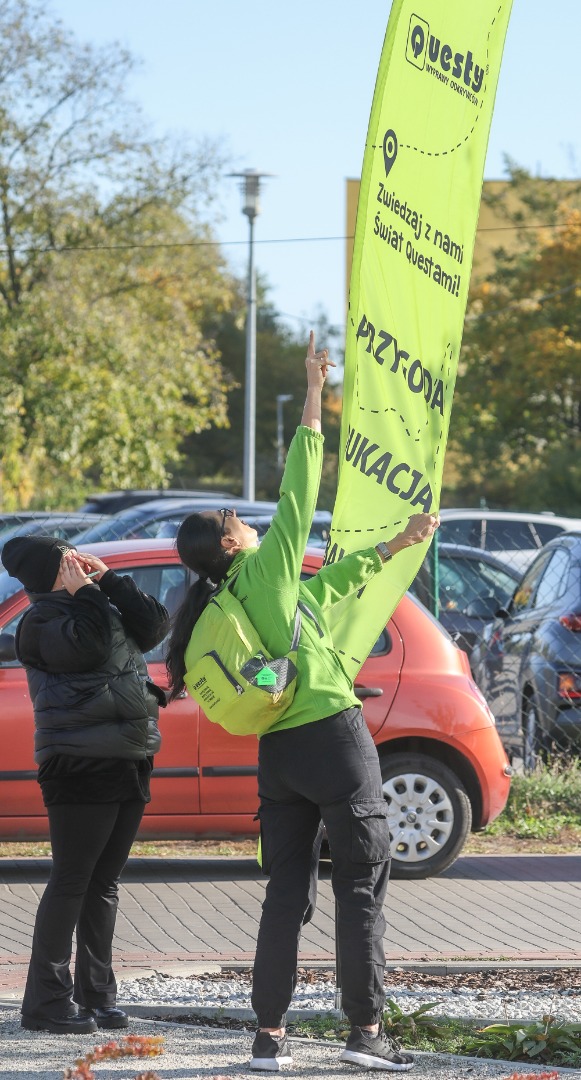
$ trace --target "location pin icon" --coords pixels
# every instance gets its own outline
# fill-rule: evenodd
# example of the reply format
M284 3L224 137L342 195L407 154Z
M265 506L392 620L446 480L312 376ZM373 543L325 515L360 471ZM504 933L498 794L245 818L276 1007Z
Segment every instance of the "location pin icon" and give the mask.
M383 150L385 170L386 177L387 177L396 159L398 147L397 137L393 129L390 129L385 132L383 143Z

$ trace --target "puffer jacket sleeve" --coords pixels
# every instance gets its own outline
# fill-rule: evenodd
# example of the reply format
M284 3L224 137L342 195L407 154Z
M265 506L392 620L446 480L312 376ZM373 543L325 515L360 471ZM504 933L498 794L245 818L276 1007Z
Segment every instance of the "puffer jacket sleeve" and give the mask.
M47 620L42 611L34 605L20 623L16 637L16 651L21 662L55 674L89 671L104 664L110 654L112 639L111 608L107 597L92 585L82 586L71 600L70 609Z
M141 651L146 652L152 649L162 641L170 629L170 620L168 610L152 596L141 591L129 575L118 575L111 569L100 579L99 587L117 608L121 616L124 629L136 643Z

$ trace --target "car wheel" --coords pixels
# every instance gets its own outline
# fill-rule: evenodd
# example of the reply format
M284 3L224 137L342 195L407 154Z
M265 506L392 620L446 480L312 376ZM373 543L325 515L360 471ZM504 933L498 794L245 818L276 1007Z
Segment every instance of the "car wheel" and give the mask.
M545 759L545 750L544 741L539 721L538 709L534 697L530 695L524 699L523 706L523 765L525 772L532 772L540 761Z
M391 877L401 879L420 879L439 874L453 863L460 853L471 828L472 814L470 801L463 785L450 768L434 758L421 754L395 754L382 758L381 765L384 794L389 807L388 819L391 843Z

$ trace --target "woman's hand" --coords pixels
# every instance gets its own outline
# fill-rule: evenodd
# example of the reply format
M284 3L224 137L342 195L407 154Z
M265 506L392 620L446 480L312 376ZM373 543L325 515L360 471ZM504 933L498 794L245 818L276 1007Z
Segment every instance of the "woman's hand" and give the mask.
M315 338L314 331L310 330L310 334L305 363L307 371L307 380L309 389L317 389L322 390L328 370L330 366L336 366L334 362L330 360L327 349L316 351L315 346Z
M307 380L308 385L307 394L302 417L301 424L310 428L321 433L321 394L329 366L335 366L334 362L329 359L327 348L316 352L314 331L310 331L306 360Z
M77 591L91 582L78 559L76 552L71 550L65 553L62 558L59 571L60 581L61 587L65 589L70 595L74 596Z
M80 563L86 575L91 575L91 580L96 582L100 581L101 577L107 572L108 568L104 562L96 556L86 553L81 553L77 552L76 556Z
M440 524L439 514L419 513L410 516L404 529L388 542L388 547L393 555L407 547L430 540Z

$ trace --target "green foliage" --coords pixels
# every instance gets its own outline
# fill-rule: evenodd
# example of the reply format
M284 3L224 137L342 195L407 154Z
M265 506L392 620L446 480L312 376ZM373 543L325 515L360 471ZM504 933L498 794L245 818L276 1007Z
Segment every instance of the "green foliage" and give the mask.
M448 501L477 503L483 495L490 505L535 510L549 509L573 515L581 514L581 471L579 464L581 445L581 276L581 184L567 189L567 201L557 181L534 178L510 163L510 189L492 198L510 226L526 226L509 234L520 239L510 250L500 249L495 253L495 268L488 278L474 285L469 302L450 435L450 455L447 470Z
M534 811L573 817L581 822L581 760L577 757L557 758L549 764L538 763L534 771L527 774L516 774L512 779L510 792L505 814L513 818L528 814Z
M282 323L268 301L264 284L259 282L257 314L256 386L256 498L277 499L281 473L277 463L277 395L292 395L283 406L283 442L286 450L301 418L306 386L304 362L308 334L295 335ZM228 424L226 429L207 428L190 436L182 446L184 465L173 474L185 487L195 486L201 477L221 476L224 486L241 493L244 431L245 337L245 300L243 288L240 284L232 309L224 312L211 312L204 325L204 333L216 343L224 367L231 379L228 395ZM323 429L325 433L325 459L318 506L332 510L335 496L341 409L341 398L338 388L329 382L323 393ZM316 341L328 345L335 360L339 360L333 345L333 333L323 318L315 328Z
M490 1025L476 1032L473 1038L469 1038L465 1045L464 1054L510 1060L534 1060L540 1062L561 1063L571 1065L581 1064L581 1024L559 1021L547 1014L541 1020L530 1023L498 1024Z
M532 1023L496 1024L481 1028L472 1023L453 1018L429 1017L425 1014L436 1006L432 1003L406 1014L391 1000L387 1000L384 1021L386 1031L406 1048L432 1052L443 1052L465 1056L477 1056L491 1059L527 1061L575 1066L581 1065L581 1024L558 1021L549 1014ZM322 1013L319 1017L290 1024L288 1029L294 1034L309 1038L345 1039L349 1033L349 1022ZM517 1073L508 1080L529 1080Z
M464 1026L447 1019L430 1017L426 1014L436 1007L437 1003L426 1004L407 1014L392 999L386 998L383 1020L385 1029L390 1036L408 1046L429 1045L430 1048L465 1031ZM346 1018L338 1019L327 1014L322 1014L312 1019L298 1021L291 1025L293 1033L306 1037L320 1037L332 1039L346 1039L351 1028Z
M564 828L581 829L581 761L577 758L557 758L546 764L539 762L533 772L525 774L518 773L513 776L508 800L504 812L485 830L488 835L516 837L522 839L535 838L549 840L559 836Z
M32 0L5 0L0 7L0 357L0 478L3 506L75 506L89 485L96 487L164 486L170 468L179 458L179 444L188 433L226 423L226 401L232 378L222 367L215 343L201 329L209 311L225 311L233 301L234 285L199 215L222 163L209 144L195 151L149 138L143 120L126 99L125 84L134 64L130 56L116 45L98 49L80 44Z
M428 1003L409 1013L404 1013L393 999L387 998L385 1003L386 1007L384 1011L384 1023L387 1033L395 1038L405 1040L408 1045L413 1043L421 1033L436 1038L441 1038L448 1029L448 1023L428 1016L427 1013L437 1007L438 1003Z

